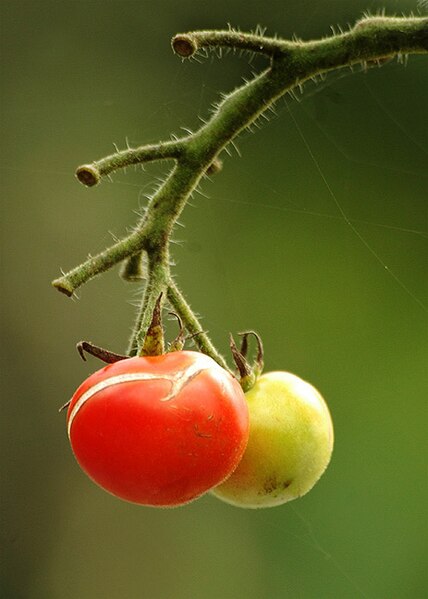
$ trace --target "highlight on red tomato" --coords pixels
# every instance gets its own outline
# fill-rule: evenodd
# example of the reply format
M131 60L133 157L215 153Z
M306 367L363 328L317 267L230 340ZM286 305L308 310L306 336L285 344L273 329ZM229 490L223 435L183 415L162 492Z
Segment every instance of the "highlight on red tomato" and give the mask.
M154 357L136 357L118 361L90 375L76 391L69 405L67 415L68 434L74 454L79 464L92 480L109 492L123 499L143 505L171 507L190 502L226 479L238 465L247 444L249 431L249 417L246 399L239 382L208 356L194 351L177 351Z

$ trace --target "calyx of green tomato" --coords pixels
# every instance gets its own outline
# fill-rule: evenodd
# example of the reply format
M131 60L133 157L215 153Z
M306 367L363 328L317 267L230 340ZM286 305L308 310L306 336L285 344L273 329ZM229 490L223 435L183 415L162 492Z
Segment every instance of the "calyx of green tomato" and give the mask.
M232 356L239 374L239 378L241 386L245 392L249 391L253 386L263 370L264 362L264 354L262 341L259 335L253 331L249 331L238 334L242 337L240 349L238 349L231 333L230 336L230 345ZM251 366L247 360L248 348L248 337L252 335L255 337L257 347L256 356Z

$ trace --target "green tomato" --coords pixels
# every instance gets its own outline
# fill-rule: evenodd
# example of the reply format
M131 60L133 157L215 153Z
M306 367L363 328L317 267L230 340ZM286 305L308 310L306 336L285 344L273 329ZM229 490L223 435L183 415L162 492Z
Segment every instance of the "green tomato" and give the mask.
M261 376L254 385L246 394L250 418L250 433L247 448L238 466L229 478L211 491L218 498L238 507L255 508L276 506L302 496L310 490L322 475L328 464L332 453L334 436L331 417L326 404L319 392L311 385L294 375L286 372L271 372Z

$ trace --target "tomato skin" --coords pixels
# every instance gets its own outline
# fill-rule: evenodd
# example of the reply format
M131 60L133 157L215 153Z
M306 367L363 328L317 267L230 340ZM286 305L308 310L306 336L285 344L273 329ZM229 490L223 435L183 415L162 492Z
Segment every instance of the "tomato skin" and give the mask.
M238 382L207 355L191 351L180 351L154 357L134 357L111 364L89 376L76 391L68 408L67 419L70 440L74 454L79 464L92 480L109 492L123 499L140 504L154 506L177 506L193 500L227 478L239 463L247 444L249 429L248 409L244 394Z
M308 492L320 478L330 461L334 442L333 424L328 408L322 396L313 386L293 374L281 371L266 373L260 376L253 387L246 393L250 417L250 434L246 450L240 463L231 476L211 492L218 498L237 507L250 508L262 508L276 506L297 498Z

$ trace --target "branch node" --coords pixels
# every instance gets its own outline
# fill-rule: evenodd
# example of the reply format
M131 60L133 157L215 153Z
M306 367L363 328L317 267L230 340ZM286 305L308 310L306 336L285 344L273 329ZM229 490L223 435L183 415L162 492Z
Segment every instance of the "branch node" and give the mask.
M144 280L145 278L143 266L143 257L141 253L142 252L132 255L123 262L120 271L120 275L122 279L128 282L138 282Z

